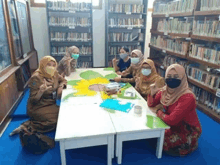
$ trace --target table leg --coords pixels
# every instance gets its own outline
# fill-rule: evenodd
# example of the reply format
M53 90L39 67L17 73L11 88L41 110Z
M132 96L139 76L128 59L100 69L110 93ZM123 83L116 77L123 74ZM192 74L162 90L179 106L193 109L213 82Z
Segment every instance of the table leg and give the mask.
M116 134L116 148L115 146L116 150L116 157L118 157L118 152L119 143L118 139L119 141L118 134Z
M122 141L119 134L118 136L117 134L118 141L117 139L118 145L117 144L118 156L118 164L121 164L122 162Z
M112 135L112 160L114 157L114 148L115 150L114 143L114 135Z
M64 141L60 141L60 149L61 159L61 163L62 165L66 165L66 161L65 150L65 146Z
M108 137L108 142L107 149L108 147L107 156L107 162L108 160L107 164L109 165L112 165L112 138L110 134Z
M162 157L162 153L163 147L164 138L165 130L162 130L160 134L160 136L157 141L157 146L156 155L158 159Z

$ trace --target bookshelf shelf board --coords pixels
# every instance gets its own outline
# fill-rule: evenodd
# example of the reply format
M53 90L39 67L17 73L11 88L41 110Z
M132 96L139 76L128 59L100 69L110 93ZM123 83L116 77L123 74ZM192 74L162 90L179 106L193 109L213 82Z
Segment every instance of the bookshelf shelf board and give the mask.
M145 29L145 27L134 27L130 28L126 27L109 27L109 30L118 29L125 29L129 30L136 29Z
M165 16L165 14L152 14L152 17L157 18L164 18Z
M65 12L63 12L49 11L48 14L50 16L55 16L70 17L82 17L89 18L90 16L90 12L80 12L72 13L63 11Z
M167 34L171 36L178 37L186 38L190 37L190 33L188 34L174 33L169 33Z
M164 35L164 32L161 32L154 30L151 29L150 32L153 34L163 35L162 36Z
M84 27L78 26L77 26L73 29L74 28L70 28L66 26L51 26L49 27L51 32L55 31L54 32L58 31L61 32L71 32L86 33L92 33L90 32L91 30L91 26Z
M213 89L202 84L203 83L197 82L197 81L190 78L188 78L188 81L193 84L209 92L214 94L215 95L216 94L216 90Z
M162 51L162 49L149 44L149 47L156 50L161 51Z
M198 16L202 16L213 15L220 15L220 10L215 10L213 11L196 11L195 10L194 15Z
M26 55L28 56L24 58L19 60L18 63L19 64L21 65L34 55L34 53L33 53L29 55Z
M91 46L92 44L92 42L91 41L87 42L83 42L77 41L70 42L60 41L61 42L57 41L52 41L51 44L51 46L71 46L76 45L77 46L86 45Z
M169 17L182 17L193 16L193 10L192 12L178 13L169 14Z
M187 57L188 60L192 61L206 65L214 68L220 68L220 66L217 64L215 64L208 62L198 59L191 57Z
M48 9L49 12L56 12L65 13L69 13L73 14L78 13L82 14L83 13L90 13L90 11L77 11L63 10L56 10Z
M112 46L113 45L123 46L124 45L140 45L140 43L145 43L142 41L130 41L126 42L120 41L122 42L110 42L108 43Z
M191 38L193 39L202 40L216 42L220 42L220 38L216 38L212 37L204 36L192 35Z
M219 123L220 123L220 115L219 115L215 112L204 105L203 105L199 103L197 103L197 106L198 110L199 110L207 115L215 121Z
M113 12L109 12L109 15L126 15L130 16L135 15L146 15L146 13L127 13Z

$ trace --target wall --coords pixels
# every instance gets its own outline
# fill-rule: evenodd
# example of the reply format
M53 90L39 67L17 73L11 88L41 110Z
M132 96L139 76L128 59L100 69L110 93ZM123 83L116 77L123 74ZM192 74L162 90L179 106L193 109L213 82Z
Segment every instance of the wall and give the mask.
M49 50L49 41L48 30L47 21L46 12L46 8L40 8L30 7L31 20L33 36L34 44L36 51L37 49L38 55L38 60L40 60L43 56L48 55L49 55L50 51Z
M105 4L104 0L102 2L102 9L100 10L93 10L93 57L94 67L104 67L105 65Z

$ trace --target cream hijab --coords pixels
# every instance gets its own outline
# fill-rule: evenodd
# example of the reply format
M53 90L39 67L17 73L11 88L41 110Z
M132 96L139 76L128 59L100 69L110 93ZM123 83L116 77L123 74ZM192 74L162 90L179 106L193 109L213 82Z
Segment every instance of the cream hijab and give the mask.
M170 70L174 69L177 73L178 74L180 79L181 79L181 83L179 87L172 89L170 88L166 85L162 90L162 94L160 102L165 106L168 106L173 104L183 95L187 93L192 93L195 99L195 96L191 89L188 86L187 78L184 67L178 64L172 64L167 68L165 78L167 78L167 76Z
M132 67L136 69L139 69L141 64L143 63L144 57L141 51L137 49L134 50L130 53L132 54L133 53L137 55L139 59L139 62L136 64L131 64Z

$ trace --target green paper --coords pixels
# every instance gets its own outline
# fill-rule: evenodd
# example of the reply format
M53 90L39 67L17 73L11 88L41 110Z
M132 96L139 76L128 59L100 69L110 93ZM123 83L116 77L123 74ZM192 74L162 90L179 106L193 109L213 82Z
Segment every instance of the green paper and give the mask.
M88 80L100 77L104 77L99 73L94 71L88 70L89 71L82 72L80 75L81 78Z
M155 128L164 128L168 127L160 118L149 115L147 115L147 124L146 122L147 127L152 128L150 129Z
M117 74L113 73L106 75L105 78L110 79L115 79L113 78L118 77Z
M75 97L73 94L75 93L71 93L67 95L61 100L65 101L69 99L71 97Z
M120 89L124 90L127 89L133 86L129 83L128 83L122 88Z
M135 97L128 97L124 96L125 90L122 90L120 94L119 92L118 96L117 94L118 98L127 99L132 99L132 100L136 99L140 99L136 94Z
M70 85L74 86L78 84L76 83L80 81L81 80L70 80L70 82L69 80L67 84Z
M110 113L115 113L115 110L114 110L103 108L104 110Z
M104 71L115 71L114 68L110 67L106 68L104 68Z

